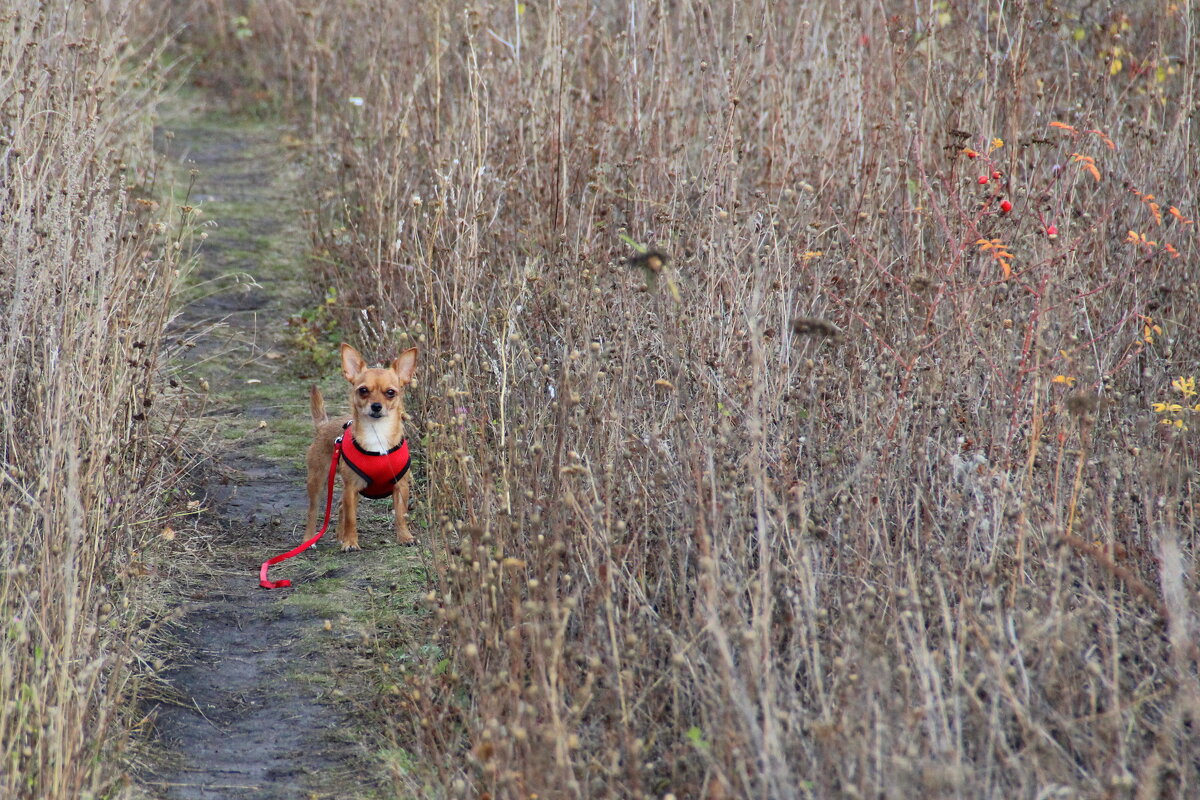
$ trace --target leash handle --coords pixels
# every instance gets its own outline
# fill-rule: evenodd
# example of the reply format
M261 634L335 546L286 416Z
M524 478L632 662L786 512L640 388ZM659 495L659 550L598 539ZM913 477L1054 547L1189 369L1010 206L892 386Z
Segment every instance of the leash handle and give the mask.
M312 537L288 552L273 557L263 563L260 569L259 577L260 587L267 589L282 588L291 586L292 582L287 579L272 581L267 577L269 567L293 557L316 543L326 533L331 515L332 499L337 467L342 448L343 437L339 436L335 441L328 477L326 506L323 525L319 531Z

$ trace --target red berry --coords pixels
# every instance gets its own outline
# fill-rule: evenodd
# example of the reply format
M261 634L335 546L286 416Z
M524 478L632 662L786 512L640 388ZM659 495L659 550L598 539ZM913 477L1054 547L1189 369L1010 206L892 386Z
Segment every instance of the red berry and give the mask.
M1058 233L1057 229L1055 225L1051 224L1046 229L1046 233L1047 237L1052 239L1057 238Z
M980 185L987 184L989 180L987 176L981 176L978 178L978 182Z
M1002 213L1008 213L1012 208L1012 204L1007 200L1003 200L1000 204L1000 209Z
M1000 180L1001 176L1001 172L997 170L998 171L993 171L991 175L992 179Z

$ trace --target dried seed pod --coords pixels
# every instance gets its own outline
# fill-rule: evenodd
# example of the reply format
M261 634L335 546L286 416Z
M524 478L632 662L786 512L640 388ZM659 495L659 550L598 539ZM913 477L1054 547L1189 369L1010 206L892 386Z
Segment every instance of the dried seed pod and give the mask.
M667 255L659 251L654 250L650 250L644 253L640 253L632 257L629 261L630 265L640 268L656 275L662 272L663 268L670 260Z
M794 318L791 323L792 332L796 335L803 336L829 337L834 338L842 336L842 332L837 326L827 320L816 318Z
M1071 414L1078 416L1084 416L1094 411L1098 405L1099 398L1094 392L1076 392L1066 399L1066 407Z

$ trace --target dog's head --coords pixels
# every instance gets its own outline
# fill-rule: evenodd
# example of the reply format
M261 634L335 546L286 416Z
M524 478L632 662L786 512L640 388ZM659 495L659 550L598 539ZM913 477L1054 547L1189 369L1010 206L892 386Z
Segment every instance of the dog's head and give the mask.
M411 348L403 352L386 368L369 368L359 352L345 342L341 346L342 372L351 385L350 402L354 417L378 420L394 416L398 420L402 418L404 409L403 392L405 386L410 383L415 369L417 348Z

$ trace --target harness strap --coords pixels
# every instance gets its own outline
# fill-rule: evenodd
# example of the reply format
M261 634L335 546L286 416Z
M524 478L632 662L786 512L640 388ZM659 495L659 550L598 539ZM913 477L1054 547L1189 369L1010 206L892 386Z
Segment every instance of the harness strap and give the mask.
M320 530L312 537L288 552L275 556L263 563L260 569L260 586L265 589L282 588L290 586L292 582L287 579L272 581L268 579L267 575L269 567L283 561L291 558L313 545L325 534L330 522L333 491L335 482L337 465L342 451L343 443L343 437L338 437L335 442L328 478L326 506L323 524Z

